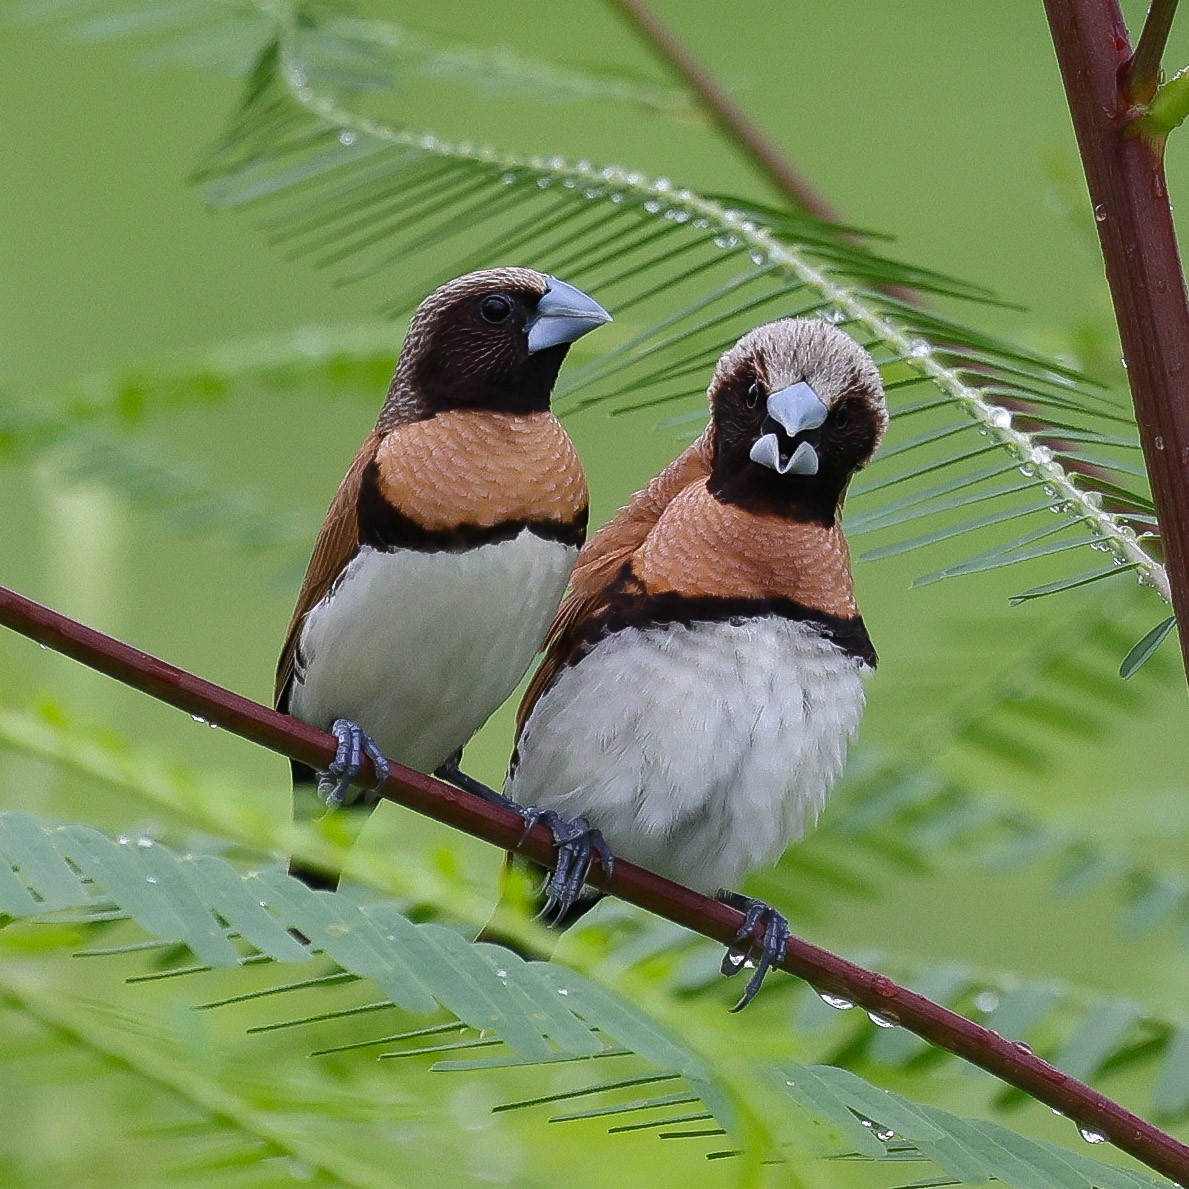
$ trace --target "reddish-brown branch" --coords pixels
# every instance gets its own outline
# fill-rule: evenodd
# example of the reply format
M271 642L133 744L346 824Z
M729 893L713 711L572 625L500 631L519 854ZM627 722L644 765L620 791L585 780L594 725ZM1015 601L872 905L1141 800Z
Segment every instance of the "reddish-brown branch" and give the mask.
M1120 79L1131 57L1127 30L1116 0L1044 0L1094 210L1144 452L1154 496L1183 654L1189 665L1189 565L1189 327L1189 306L1163 170L1163 143L1129 132L1135 113L1122 94Z
M1128 104L1145 104L1150 102L1158 89L1162 59L1179 0L1151 0L1151 4L1134 53L1124 64L1119 77L1121 92Z
M1032 1053L1026 1045L1013 1042L875 973L800 939L791 938L781 968L822 990L842 997L967 1060L1069 1117L1079 1126L1101 1134L1150 1167L1183 1182L1189 1178L1189 1147ZM333 759L337 743L332 736L200 678L45 607L5 587L0 587L0 623L130 686L265 747L320 769ZM388 799L505 849L516 847L522 831L522 820L513 812L396 763L379 793ZM732 941L742 922L741 914L725 905L621 860L610 879L597 868L591 882L627 901L724 944ZM519 848L532 859L548 865L554 849L549 829L538 825ZM375 779L374 768L365 760L364 779Z
M643 0L609 0L658 55L675 70L698 98L704 109L730 140L742 146L752 160L794 204L826 222L838 222L838 216L829 203L795 168L779 148Z

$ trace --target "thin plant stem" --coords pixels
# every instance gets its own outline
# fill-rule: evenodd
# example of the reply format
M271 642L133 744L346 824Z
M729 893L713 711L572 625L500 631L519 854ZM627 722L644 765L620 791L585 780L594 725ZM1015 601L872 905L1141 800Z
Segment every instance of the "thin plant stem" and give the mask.
M1120 76L1120 90L1129 105L1147 104L1153 99L1159 85L1162 60L1179 0L1151 0L1151 4L1134 53L1125 64Z
M1093 207L1164 548L1173 609L1179 625L1189 624L1189 306L1163 167L1163 136L1147 136L1120 82L1131 56L1128 34L1117 0L1044 0ZM1181 630L1181 647L1189 671L1189 631ZM1171 19L1171 4L1157 0L1164 17ZM1163 43L1158 30L1148 41L1158 47Z
M1189 1179L1189 1147L1033 1053L1027 1045L1010 1040L878 974L798 938L791 938L779 968L807 981L818 990L849 1001L978 1066L1070 1118L1086 1134L1103 1136L1149 1167L1182 1182ZM0 586L0 624L162 701L267 748L317 768L325 768L334 756L338 742L330 735L198 677ZM515 812L393 762L379 795L504 849L516 849L546 866L553 860L554 843L549 828L539 825L523 837L523 821ZM589 882L624 900L726 945L734 941L743 921L741 912L625 861L617 861L610 878L596 860ZM375 767L365 757L361 784L376 780Z

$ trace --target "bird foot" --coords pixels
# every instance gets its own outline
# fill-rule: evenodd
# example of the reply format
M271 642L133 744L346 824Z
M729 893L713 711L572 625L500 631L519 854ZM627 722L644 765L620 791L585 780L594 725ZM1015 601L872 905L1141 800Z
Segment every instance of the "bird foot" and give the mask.
M547 876L543 887L546 897L538 916L549 925L564 920L577 901L596 854L605 873L610 877L614 868L614 857L601 832L593 828L583 816L568 821L551 810L524 807L461 771L456 757L437 768L435 775L490 802L514 810L525 822L521 843L538 823L548 825L558 849L554 866Z
M364 754L372 760L378 778L377 787L387 779L389 772L388 761L373 740L358 723L340 718L335 721L330 730L339 743L336 755L327 770L318 774L318 793L330 809L337 809L363 798L374 801L373 790L356 789L352 794L352 784L363 765Z
M548 825L557 847L556 860L546 879L543 889L547 897L538 915L547 925L564 919L577 901L596 855L608 878L614 871L614 857L601 832L593 828L583 816L568 821L551 810L517 807L526 824L521 843L538 823Z
M744 913L745 919L722 961L721 973L729 977L735 975L748 964L754 964L754 971L744 990L742 997L730 1010L737 1013L749 1004L758 992L768 970L784 957L791 932L787 919L765 902L737 893L721 890L716 894L716 899Z

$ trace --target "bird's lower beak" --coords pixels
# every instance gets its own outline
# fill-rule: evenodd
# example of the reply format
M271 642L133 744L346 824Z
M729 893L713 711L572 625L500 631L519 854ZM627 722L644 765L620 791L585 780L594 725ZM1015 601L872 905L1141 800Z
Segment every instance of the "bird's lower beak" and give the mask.
M611 315L600 305L576 287L550 277L547 290L538 303L537 311L527 324L527 345L530 354L558 345L571 343L597 327L611 321Z
M818 472L819 460L815 442L808 439L826 420L829 410L809 384L801 381L769 396L766 407L767 413L761 435L751 448L750 455L751 460L780 474L814 475Z

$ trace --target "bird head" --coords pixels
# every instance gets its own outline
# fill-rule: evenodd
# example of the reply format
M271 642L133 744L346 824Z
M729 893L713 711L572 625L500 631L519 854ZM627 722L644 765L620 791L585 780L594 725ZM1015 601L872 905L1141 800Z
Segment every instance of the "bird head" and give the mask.
M562 281L531 269L508 267L473 272L451 280L424 299L411 319L389 399L407 407L411 401L423 417L450 408L473 407L525 413L548 408L554 382L571 342L610 320L610 315L584 292Z
M888 415L880 374L867 351L834 325L819 320L781 319L750 331L719 360L709 391L714 447L711 487L723 498L745 499L751 497L779 505L799 504L832 520L850 477L870 460L886 428Z

